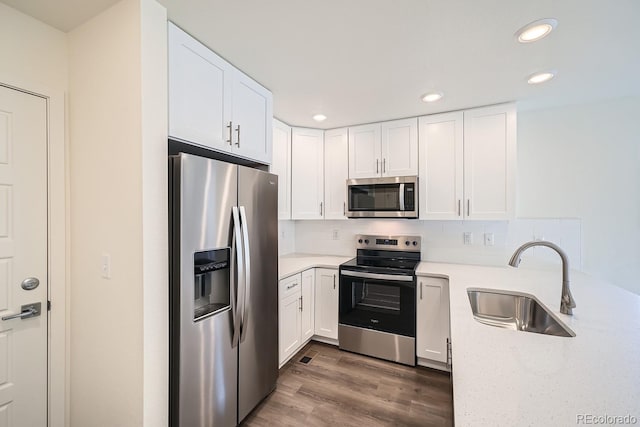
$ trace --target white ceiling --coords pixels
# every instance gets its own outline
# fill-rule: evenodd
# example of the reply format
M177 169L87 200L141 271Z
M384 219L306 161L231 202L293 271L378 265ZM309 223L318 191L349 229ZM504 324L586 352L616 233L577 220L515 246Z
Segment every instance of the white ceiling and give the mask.
M434 113L515 100L521 109L539 108L640 94L640 2L636 0L537 0L533 1L489 0L448 1L444 0L323 0L314 2L297 0L158 0L167 8L170 19L272 91L274 95L274 114L288 124L327 128ZM52 7L52 0L1 0L65 31L111 4L113 0L67 0ZM552 34L539 42L523 45L515 41L514 32L533 20L550 17L558 19L559 25ZM525 80L532 72L556 68L558 77L538 87L528 85ZM433 90L445 92L444 98L433 104L422 103L419 96ZM320 125L310 118L320 111L329 117Z

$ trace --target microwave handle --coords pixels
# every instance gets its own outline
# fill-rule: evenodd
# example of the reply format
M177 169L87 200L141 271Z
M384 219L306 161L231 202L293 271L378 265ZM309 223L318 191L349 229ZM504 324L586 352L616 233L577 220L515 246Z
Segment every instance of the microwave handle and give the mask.
M399 186L399 203L400 211L405 211L405 184L403 183L402 182Z

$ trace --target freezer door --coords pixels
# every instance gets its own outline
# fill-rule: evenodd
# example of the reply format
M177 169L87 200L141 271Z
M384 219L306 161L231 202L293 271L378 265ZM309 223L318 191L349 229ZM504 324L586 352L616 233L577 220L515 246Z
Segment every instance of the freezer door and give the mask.
M171 265L170 358L170 410L171 426L185 427L235 426L237 422L237 347L232 347L233 321L231 304L235 290L230 286L235 273L232 263L225 267L225 260L232 260L231 251L232 210L237 204L237 166L195 156L182 154L173 160L172 205L171 210L172 232Z
M249 272L245 294L246 298L242 315L242 329L239 350L239 397L238 422L242 421L262 399L268 395L275 387L278 374L278 268L277 175L239 166L238 181L238 205L240 209L242 226L247 238L245 249L249 248L245 256Z

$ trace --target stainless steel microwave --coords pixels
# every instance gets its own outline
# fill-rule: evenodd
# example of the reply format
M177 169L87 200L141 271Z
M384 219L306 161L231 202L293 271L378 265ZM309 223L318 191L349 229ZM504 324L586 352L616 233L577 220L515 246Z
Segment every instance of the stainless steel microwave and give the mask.
M405 177L395 177L352 179L347 180L347 194L348 202L347 217L352 218L418 218L418 176L407 176Z

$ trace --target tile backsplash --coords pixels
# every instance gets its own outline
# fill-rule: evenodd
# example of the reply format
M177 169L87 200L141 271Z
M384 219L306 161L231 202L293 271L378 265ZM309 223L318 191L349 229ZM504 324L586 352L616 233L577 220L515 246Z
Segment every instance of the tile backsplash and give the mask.
M516 248L523 243L534 239L551 241L557 244L567 252L573 268L582 267L581 238L581 219L522 218L510 221L433 221L380 219L376 220L362 219L335 221L279 221L279 246L280 254L296 252L303 253L340 255L355 255L355 235L360 234L397 235L420 235L422 239L422 259L435 262L462 263L488 265L505 265ZM535 247L524 253L523 260L527 260L559 263L559 257L549 248ZM485 233L493 233L493 246L485 245ZM472 243L465 245L463 235L467 232L472 233Z

